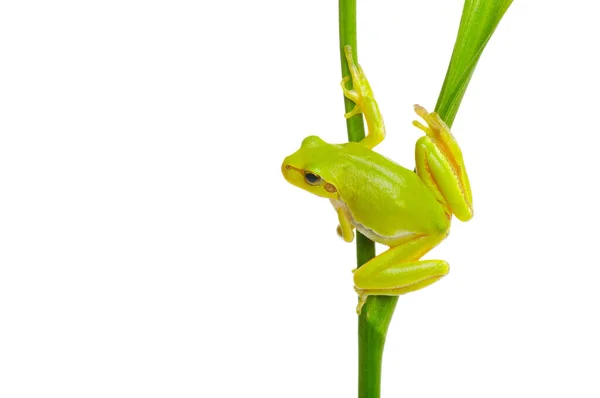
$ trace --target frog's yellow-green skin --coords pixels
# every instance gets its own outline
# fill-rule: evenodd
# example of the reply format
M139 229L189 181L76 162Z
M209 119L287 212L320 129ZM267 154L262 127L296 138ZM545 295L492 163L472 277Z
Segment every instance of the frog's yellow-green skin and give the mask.
M355 288L360 298L357 310L358 314L369 295L399 295L425 287L449 273L449 265L443 260L420 260L422 256L438 244L448 235L452 213L462 222L472 218L472 195L460 148L449 129L436 113L429 113L422 107L415 105L415 112L427 122L427 127L414 120L413 124L427 133L416 142L416 171L409 170L371 150L385 138L385 127L371 88L360 66L353 62L351 50L347 45L344 50L351 74L353 89L349 91L345 86L351 77L345 77L341 83L345 96L356 103L356 107L344 116L348 118L358 113L364 113L369 132L362 141L339 144L329 144L315 136L305 137L299 150L284 159L282 173L288 182L316 195L330 199L339 219L338 233L346 242L352 242L355 228L372 240L391 247L369 261L354 273Z

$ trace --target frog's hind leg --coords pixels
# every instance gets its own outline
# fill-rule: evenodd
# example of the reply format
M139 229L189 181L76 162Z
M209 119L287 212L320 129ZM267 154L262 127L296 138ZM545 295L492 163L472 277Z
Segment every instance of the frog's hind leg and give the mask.
M385 252L377 256L358 269L354 274L355 289L360 298L356 313L360 314L361 309L369 295L400 295L420 289L433 283L449 273L449 264L442 260L419 260L422 256L438 244L446 236L437 234L416 237L416 238L400 245L392 247Z
M427 127L416 121L412 123L427 134L417 141L415 150L416 166L417 173L421 179L435 195L437 199L444 207L447 213L453 213L460 221L467 221L473 216L472 197L469 181L464 163L461 149L449 129L436 112L429 113L421 106L415 104L415 112L427 122Z

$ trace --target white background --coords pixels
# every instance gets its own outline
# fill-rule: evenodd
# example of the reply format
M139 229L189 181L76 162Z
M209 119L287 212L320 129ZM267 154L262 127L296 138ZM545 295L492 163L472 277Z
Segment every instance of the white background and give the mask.
M281 159L297 149L303 137L316 133L329 142L345 141L335 1L300 1L224 1L2 2L0 18L0 397L351 397L356 395L356 300L350 271L354 266L354 245L345 244L335 235L336 216L327 202L287 184L280 174ZM516 0L483 54L453 128L464 152L473 187L476 217L468 224L454 223L451 236L428 256L449 261L451 274L428 289L401 297L389 332L384 361L383 397L600 397L600 325L598 178L599 6L593 1ZM387 122L388 138L377 150L411 169L418 130L410 126L414 102L433 109L446 71L462 9L462 0L371 1L359 3L359 54Z

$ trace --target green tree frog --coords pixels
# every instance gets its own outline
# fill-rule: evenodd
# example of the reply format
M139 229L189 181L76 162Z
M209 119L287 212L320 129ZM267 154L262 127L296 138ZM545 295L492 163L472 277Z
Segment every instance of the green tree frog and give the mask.
M344 78L341 83L344 95L356 104L355 108L345 115L346 119L362 112L367 123L368 134L362 141L331 145L314 135L304 139L299 150L284 159L281 170L288 182L313 194L329 199L337 214L339 222L337 232L347 242L353 241L355 229L373 241L389 246L388 250L376 256L354 272L355 289L359 296L358 315L369 295L400 295L426 287L449 273L448 263L441 260L420 260L423 256L442 241L448 234L453 213L461 222L472 218L472 195L461 151L449 129L436 113L428 113L423 107L415 105L414 110L427 123L427 127L415 120L413 124L426 133L416 143L416 167L414 171L405 168L372 150L386 137L384 123L369 83L361 67L353 61L351 48L347 45L344 49L351 75ZM346 84L351 78L353 89L347 89Z

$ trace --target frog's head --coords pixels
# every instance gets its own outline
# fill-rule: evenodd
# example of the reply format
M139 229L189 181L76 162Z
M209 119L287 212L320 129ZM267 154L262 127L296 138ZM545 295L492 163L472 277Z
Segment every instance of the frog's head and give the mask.
M296 186L314 194L325 198L338 199L338 193L335 184L335 168L333 165L336 159L338 150L336 145L329 144L325 142L317 136L309 136L303 140L300 149L293 154L285 158L282 165L282 172L287 181Z

